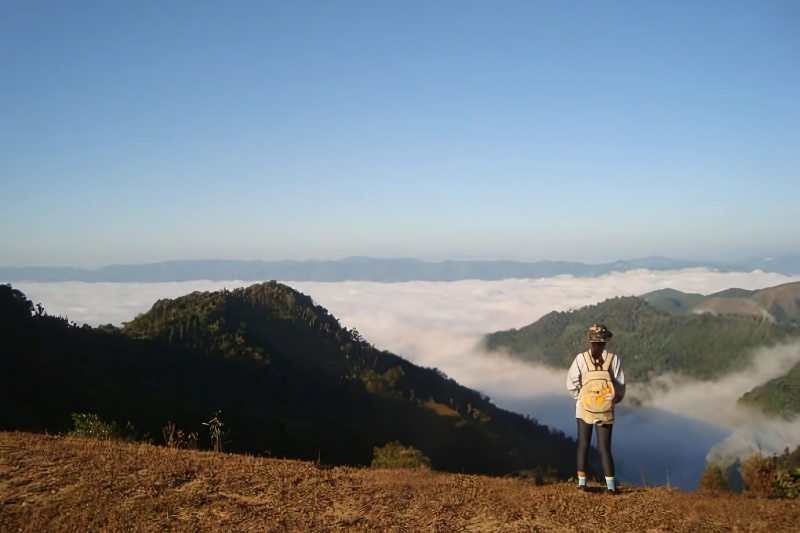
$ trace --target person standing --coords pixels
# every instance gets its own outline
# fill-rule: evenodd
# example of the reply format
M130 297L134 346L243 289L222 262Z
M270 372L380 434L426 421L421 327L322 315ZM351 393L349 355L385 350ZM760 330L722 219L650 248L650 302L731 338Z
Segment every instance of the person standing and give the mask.
M614 462L611 452L611 440L614 417L614 406L622 400L625 394L625 384L624 375L619 357L605 350L606 345L613 335L605 325L595 324L589 329L588 338L591 345L591 349L576 356L569 370L566 381L566 388L576 400L576 415L578 430L577 464L578 478L578 490L586 491L586 467L593 428L597 429L598 445L607 486L607 493L614 495L618 494L615 482Z

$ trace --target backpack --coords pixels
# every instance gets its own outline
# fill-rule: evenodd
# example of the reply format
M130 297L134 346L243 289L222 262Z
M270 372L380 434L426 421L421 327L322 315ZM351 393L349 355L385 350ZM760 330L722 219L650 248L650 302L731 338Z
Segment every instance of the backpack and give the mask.
M596 365L588 351L581 354L586 362L588 371L586 375L582 376L582 385L579 396L579 401L581 418L588 424L593 424L598 420L602 423L612 423L614 418L614 409L613 402L605 401L604 395L615 392L610 369L615 355L608 352L602 365Z

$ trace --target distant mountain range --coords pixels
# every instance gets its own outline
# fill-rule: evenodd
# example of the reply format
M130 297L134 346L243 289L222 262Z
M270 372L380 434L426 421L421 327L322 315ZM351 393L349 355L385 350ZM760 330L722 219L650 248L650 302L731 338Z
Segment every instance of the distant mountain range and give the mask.
M170 282L200 280L222 281L227 280L258 281L276 280L283 281L312 281L329 282L352 281L395 282L418 281L496 280L514 278L543 278L561 275L572 275L578 277L594 277L616 271L621 272L640 269L660 271L702 267L724 272L748 272L759 270L787 275L800 275L800 254L774 258L760 258L734 263L723 263L675 260L663 257L652 257L601 264L559 261L543 261L530 263L511 261L447 261L435 263L412 259L380 259L365 257L351 257L339 260L323 261L280 261L274 262L227 260L190 260L131 265L112 265L93 270L64 267L0 267L0 282L47 282L70 281L97 282Z

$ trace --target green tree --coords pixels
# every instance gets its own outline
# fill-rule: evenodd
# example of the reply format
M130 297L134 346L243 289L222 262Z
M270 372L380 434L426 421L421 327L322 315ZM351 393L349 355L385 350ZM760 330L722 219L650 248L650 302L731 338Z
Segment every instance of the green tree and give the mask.
M116 422L106 423L100 420L98 415L86 413L72 413L72 418L74 426L73 430L69 432L69 435L100 440L107 440L120 437L121 432Z
M709 463L702 474L699 483L698 492L703 493L709 493L713 494L726 492L730 492L730 490L722 468L718 464Z
M382 447L374 447L374 457L371 466L374 468L399 469L431 469L431 460L418 450L411 447L405 447L398 441L388 443Z

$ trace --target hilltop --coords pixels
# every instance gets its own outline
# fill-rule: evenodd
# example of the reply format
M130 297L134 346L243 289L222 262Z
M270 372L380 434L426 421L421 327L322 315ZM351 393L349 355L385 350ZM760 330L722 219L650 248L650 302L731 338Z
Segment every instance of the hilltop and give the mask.
M271 282L231 291L198 292L174 299L158 300L149 311L120 327L78 327L34 307L21 292L0 284L0 429L56 432L70 430L70 413L95 413L105 422L131 423L142 438L161 441L162 428L170 421L186 432L201 432L201 444L208 446L208 429L201 425L220 409L226 451L251 454L270 453L278 457L322 461L336 465L369 465L374 448L396 440L423 452L436 470L495 475L526 469L551 470L564 478L572 473L575 441L526 417L500 409L479 392L463 387L436 369L419 367L389 352L378 350L353 330L349 330L309 297L282 284Z
M749 290L733 288L705 296L700 294L682 292L672 289L663 289L639 296L653 307L674 315L697 314L708 313L718 315L730 315L769 320L784 325L798 325L800 321L800 282L794 282L760 290Z
M0 529L7 531L143 531L369 531L406 532L429 531L452 532L608 531L619 532L716 531L793 532L800 521L800 509L793 500L749 498L732 494L713 496L662 488L620 487L621 495L611 498L589 482L591 493L578 493L571 482L540 486L525 480L406 470L360 469L345 466L322 471L309 462L171 449L146 445L18 433L0 433Z
M686 293L670 288L665 288L642 295L638 296L647 302L652 307L671 314L681 314L707 297L698 293Z

